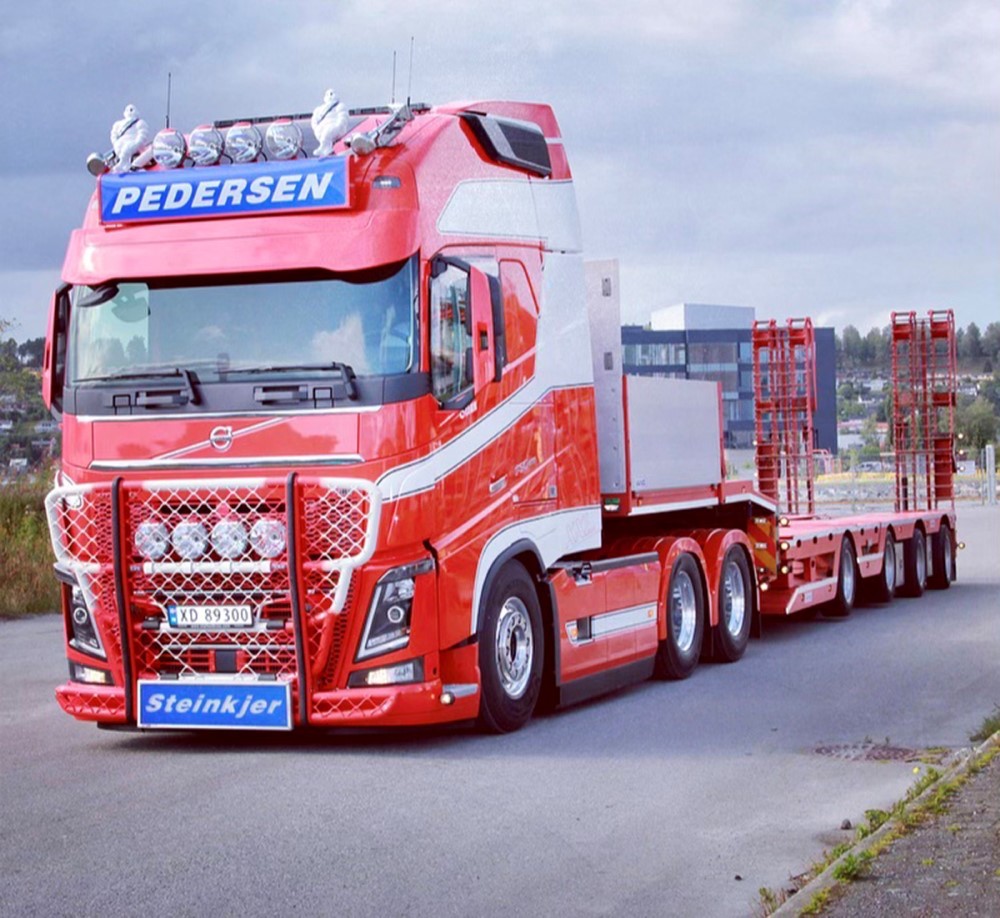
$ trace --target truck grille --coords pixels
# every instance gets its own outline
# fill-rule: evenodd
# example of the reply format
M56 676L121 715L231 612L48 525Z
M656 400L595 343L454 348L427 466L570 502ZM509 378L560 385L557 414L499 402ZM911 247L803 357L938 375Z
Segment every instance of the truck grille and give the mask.
M45 501L57 561L76 576L103 635L118 640L114 542L112 534L116 525L121 535L119 552L128 621L133 675L137 678L188 677L220 673L294 681L298 673L296 634L299 630L310 679L315 690L332 687L343 647L353 571L374 552L381 500L376 486L363 480L294 478L292 484L280 479L187 480L119 483L117 519L112 511L113 484L54 489ZM172 608L230 609L249 605L253 624L231 628L214 622L191 628L170 619ZM293 582L297 585L301 619L294 614ZM121 654L120 644L107 648L113 664Z

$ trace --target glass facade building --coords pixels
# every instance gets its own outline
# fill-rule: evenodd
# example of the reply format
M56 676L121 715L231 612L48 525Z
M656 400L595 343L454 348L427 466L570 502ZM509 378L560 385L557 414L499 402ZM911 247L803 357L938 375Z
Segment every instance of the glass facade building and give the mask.
M622 365L625 374L673 377L717 381L722 387L725 447L737 449L752 449L754 437L754 402L752 336L751 328L695 328L663 330L625 324L622 328ZM837 453L835 349L833 328L816 328L817 410L814 419L817 448Z

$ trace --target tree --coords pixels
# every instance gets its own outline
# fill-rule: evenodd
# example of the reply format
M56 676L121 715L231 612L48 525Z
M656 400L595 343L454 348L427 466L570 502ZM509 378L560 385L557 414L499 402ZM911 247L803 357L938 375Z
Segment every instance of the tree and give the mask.
M0 342L0 372L7 372L20 370L21 365L17 355L17 344L13 337L4 341Z
M976 323L972 322L968 326L962 339L962 348L958 356L969 361L981 359L983 355L981 337L980 331Z
M863 354L863 344L861 336L857 328L853 325L849 325L844 328L842 339L843 345L843 352L846 366L855 367L861 362Z
M979 386L979 395L991 403L996 413L1000 416L1000 371L995 370L992 378Z
M982 449L988 444L996 441L999 421L992 405L986 398L980 396L970 403L959 406L956 418L956 426L964 442L966 448L977 452Z
M889 345L890 337L876 326L869 330L864 339L864 357L867 365L880 370L888 369L889 359Z
M43 362L45 345L45 337L37 337L39 338L30 339L19 345L17 349L18 356L22 364L27 367L41 370Z
M878 432L876 420L874 416L869 416L863 423L861 431L861 437L862 443L859 455L862 460L879 460L882 446L880 437Z
M989 357L995 368L1000 360L1000 322L991 322L986 327L981 336L981 346L984 354L988 359Z

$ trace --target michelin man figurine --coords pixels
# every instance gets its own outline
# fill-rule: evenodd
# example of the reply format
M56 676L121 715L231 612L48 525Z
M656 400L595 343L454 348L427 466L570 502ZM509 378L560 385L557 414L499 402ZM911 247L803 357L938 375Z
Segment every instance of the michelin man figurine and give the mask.
M319 157L331 155L334 143L345 135L348 127L349 115L347 110L333 89L328 89L324 95L324 102L315 108L311 118L311 124L319 144L313 155Z
M134 104L128 104L123 111L123 118L113 124L110 135L115 161L113 169L117 172L125 172L144 167L152 159L152 148L150 142L150 131L147 122L140 117Z

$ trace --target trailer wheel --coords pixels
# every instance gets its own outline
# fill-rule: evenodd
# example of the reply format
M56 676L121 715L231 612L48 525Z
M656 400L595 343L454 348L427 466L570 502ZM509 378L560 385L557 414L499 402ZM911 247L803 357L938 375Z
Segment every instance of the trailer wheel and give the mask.
M908 597L918 597L922 595L927 585L927 573L926 540L923 531L916 527L905 549L904 558L904 566L905 578L902 592Z
M749 567L745 554L741 548L734 546L727 551L722 564L718 588L719 606L719 620L714 658L719 662L736 662L744 655L749 639L753 609L752 588Z
M882 569L872 586L871 597L873 601L881 603L891 602L895 595L896 589L896 568L897 550L895 538L890 530L886 535L886 540L883 552Z
M850 615L854 607L857 594L858 574L855 552L853 542L849 536L845 535L842 541L839 566L837 592L835 598L831 601L826 610L826 614L832 617L846 617Z
M928 585L935 589L948 589L955 578L955 558L954 545L950 527L947 523L943 523L938 532L932 539L932 549L934 573L928 580Z
M704 632L705 610L705 593L698 563L692 555L685 553L679 556L673 564L666 593L666 638L660 642L656 658L656 673L660 678L683 679L689 676L698 664Z
M478 724L486 733L505 733L519 729L531 718L541 690L544 655L544 638L540 608L534 585L526 569L519 562L513 561L506 564L493 579L486 592L481 612L478 655L481 680L481 697Z

